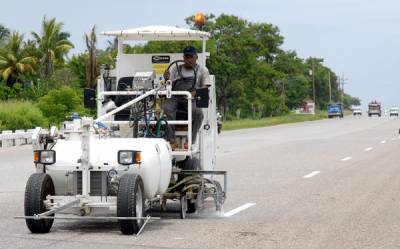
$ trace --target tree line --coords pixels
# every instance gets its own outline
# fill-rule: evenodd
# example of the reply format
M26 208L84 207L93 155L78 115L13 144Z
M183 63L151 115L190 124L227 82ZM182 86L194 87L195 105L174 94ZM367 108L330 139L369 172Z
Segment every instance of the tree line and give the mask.
M330 100L334 102L341 101L342 92L340 88L338 75L323 63L323 58L300 58L294 50L283 50L284 39L277 26L267 23L254 23L233 15L222 14L217 17L210 13L202 30L212 33L207 47L210 57L207 61L207 67L216 78L217 106L226 118L258 118L282 115L300 106L306 101L313 98L312 76L314 76L317 108L325 109ZM40 33L32 31L30 36L23 35L0 24L0 100L8 100L12 99L37 101L41 105L44 116L57 115L50 121L59 122L65 113L76 110L85 112L82 107L82 88L87 87L95 87L97 75L102 64L115 65L116 51L115 41L109 41L108 46L102 50L96 47L97 40L95 27L85 36L87 51L77 54L68 56L74 45L69 39L71 34L63 29L63 23L51 18L43 17ZM128 53L155 52L181 52L184 46L190 44L200 49L201 42L165 42L153 41L145 44L125 46L124 50ZM67 97L74 93L74 105L66 106L64 102L57 103L66 90ZM360 104L360 99L344 94L344 106ZM197 29L192 16L185 19L190 28ZM57 111L45 110L46 105L58 106ZM329 94L329 81L331 90Z

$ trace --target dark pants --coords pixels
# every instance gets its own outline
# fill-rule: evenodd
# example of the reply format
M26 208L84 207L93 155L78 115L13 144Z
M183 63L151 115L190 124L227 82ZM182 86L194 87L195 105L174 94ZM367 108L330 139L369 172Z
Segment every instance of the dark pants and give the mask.
M183 97L173 96L164 102L162 107L167 117L167 120L176 120L176 114L178 109L188 113L188 100ZM196 107L196 102L192 100L192 144L195 143L197 135L202 124L204 116L201 109ZM175 142L175 125L169 125L168 129L168 133L166 139L171 142Z

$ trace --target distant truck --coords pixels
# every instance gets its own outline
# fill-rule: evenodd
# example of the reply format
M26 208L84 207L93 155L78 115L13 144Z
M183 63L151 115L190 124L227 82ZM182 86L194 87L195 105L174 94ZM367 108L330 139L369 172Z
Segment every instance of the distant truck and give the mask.
M381 105L380 103L376 101L373 101L369 103L368 108L368 116L371 117L373 115L378 115L380 118L381 114Z
M352 108L353 114L353 116L360 115L361 117L362 113L362 108L358 106Z
M392 107L391 109L390 107L389 114L390 118L392 116L397 116L398 118L399 114L399 108L397 107Z
M343 118L343 111L342 104L338 103L334 103L332 104L328 104L328 118L338 117Z

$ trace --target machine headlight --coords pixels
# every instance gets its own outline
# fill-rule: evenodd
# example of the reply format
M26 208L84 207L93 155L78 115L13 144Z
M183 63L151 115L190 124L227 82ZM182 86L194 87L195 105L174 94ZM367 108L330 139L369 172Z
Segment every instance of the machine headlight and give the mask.
M35 151L34 152L34 163L39 163L47 165L54 164L56 161L56 152L53 150L37 150Z
M136 164L141 162L141 153L140 151L122 150L120 151L118 151L118 163L123 165L127 165Z

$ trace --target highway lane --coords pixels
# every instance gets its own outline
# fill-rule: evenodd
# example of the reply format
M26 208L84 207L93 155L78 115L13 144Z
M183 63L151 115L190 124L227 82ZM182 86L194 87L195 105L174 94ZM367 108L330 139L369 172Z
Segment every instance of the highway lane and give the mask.
M398 190L400 186L400 166L398 162L400 145L398 131L400 119L390 118L347 117L343 119L324 120L221 133L218 145L218 169L228 170L229 187L228 198L224 207L225 213L247 204L250 207L228 217L222 217L210 212L208 218L203 214L181 221L178 214L166 214L161 221L151 222L139 237L120 235L116 222L84 222L56 221L51 233L43 235L31 235L22 220L14 220L10 217L23 214L23 194L26 181L33 170L30 146L0 150L0 171L2 178L0 184L0 248L132 248L226 248L393 248L400 247L399 231L400 221Z

